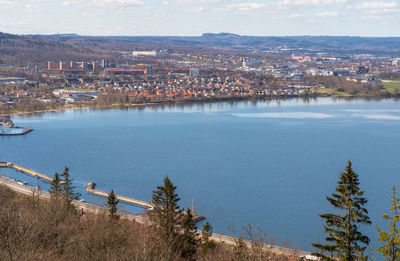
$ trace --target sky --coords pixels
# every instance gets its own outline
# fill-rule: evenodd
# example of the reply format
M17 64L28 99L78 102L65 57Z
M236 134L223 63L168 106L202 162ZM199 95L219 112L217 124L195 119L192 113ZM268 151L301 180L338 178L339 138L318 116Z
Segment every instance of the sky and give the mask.
M244 35L267 36L307 35L360 36L395 36L400 37L400 0L0 0L0 32L23 34L40 34L75 33L83 35L108 35L143 36L147 35L194 36L206 33L215 33L226 32Z

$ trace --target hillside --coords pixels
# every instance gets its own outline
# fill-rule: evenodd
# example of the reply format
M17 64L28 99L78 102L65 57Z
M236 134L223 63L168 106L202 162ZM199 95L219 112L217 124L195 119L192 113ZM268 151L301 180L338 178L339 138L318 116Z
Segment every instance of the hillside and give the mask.
M30 35L25 36L0 33L0 63L23 65L31 63L34 64L42 64L50 60L69 60L92 59L108 56L110 54L103 51L90 48L77 46L66 43L59 37L36 36Z
M44 63L49 60L84 60L108 58L114 55L116 51L124 51L129 52L135 50L167 49L185 52L199 50L215 49L229 51L241 51L246 52L250 50L263 51L277 48L300 49L312 52L321 52L351 54L359 54L363 53L389 55L396 56L400 51L400 37L381 38L377 37L317 36L287 36L283 37L263 36L244 36L227 33L214 34L208 33L198 36L95 36L80 36L75 34L53 35L16 35L0 33L0 63L24 64L28 62L35 63Z

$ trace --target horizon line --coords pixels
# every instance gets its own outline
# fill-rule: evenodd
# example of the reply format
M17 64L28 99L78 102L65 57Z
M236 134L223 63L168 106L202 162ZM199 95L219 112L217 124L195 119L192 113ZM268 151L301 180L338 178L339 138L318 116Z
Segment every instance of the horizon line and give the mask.
M157 34L151 35L92 35L73 33L64 33L44 34L36 33L38 34L32 33L9 33L0 31L2 33L20 36L68 36L91 37L203 37L208 34L213 35L229 35L241 37L346 37L369 38L400 38L400 36L373 36L351 35L319 35L321 34L315 35L311 34L293 35L245 35L234 33L224 32L216 33L206 32L199 35L155 35Z

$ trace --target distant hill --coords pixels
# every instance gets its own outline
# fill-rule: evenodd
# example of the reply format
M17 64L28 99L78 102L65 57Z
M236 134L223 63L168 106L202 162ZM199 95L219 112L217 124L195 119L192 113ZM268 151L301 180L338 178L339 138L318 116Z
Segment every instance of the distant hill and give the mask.
M34 63L43 63L49 60L53 61L60 60L82 60L108 58L116 51L150 50L155 49L171 49L175 51L183 50L188 51L195 49L200 50L213 49L215 53L219 50L234 51L264 50L274 48L302 49L317 52L331 52L349 54L359 53L382 54L400 56L400 37L360 37L338 36L284 36L280 37L270 36L244 36L228 33L206 33L201 36L83 36L75 34L39 35L15 35L0 32L0 59L5 63L27 64L28 61Z
M67 60L71 60L94 59L106 56L109 54L99 49L86 48L85 46L79 46L67 43L67 40L59 36L55 37L38 35L15 35L3 33L0 32L0 59L3 63L24 65L32 63L33 64L43 64L48 61ZM67 36L73 38L77 36Z
M379 54L388 54L399 55L400 49L400 37L361 37L339 36L284 36L280 37L272 36L244 36L228 33L220 33L218 34L206 33L201 36L132 36L106 37L101 37L101 42L99 45L106 44L111 40L118 41L120 45L114 45L127 50L132 50L132 48L157 48L189 47L196 48L220 48L230 50L236 50L259 49L284 47L285 48L300 48L324 52L362 53ZM94 41L99 38L94 37L90 41Z

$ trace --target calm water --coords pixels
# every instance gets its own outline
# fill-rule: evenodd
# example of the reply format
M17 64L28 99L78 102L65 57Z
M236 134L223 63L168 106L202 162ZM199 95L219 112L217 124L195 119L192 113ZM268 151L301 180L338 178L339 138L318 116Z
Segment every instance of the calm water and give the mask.
M389 197L393 184L400 185L400 103L393 100L371 101L321 98L305 101L300 99L266 102L219 103L200 105L136 108L125 110L77 110L35 115L16 116L12 119L17 125L36 129L26 136L0 137L0 160L11 161L50 175L57 171L61 172L65 165L69 166L77 187L87 201L103 204L104 199L85 194L83 188L90 181L96 182L99 189L106 191L113 189L119 194L151 202L151 193L167 174L177 186L182 207L189 207L193 198L198 212L208 218L215 231L230 234L229 225L233 223L238 229L250 223L277 237L281 243L286 240L292 241L294 246L310 250L310 244L323 238L322 222L318 214L331 210L324 196L334 191L339 172L343 170L348 159L353 160L353 167L360 176L361 185L369 199L368 208L374 224L365 230L371 236L373 247L377 246L375 226L381 222L379 216L390 207ZM0 173L37 185L37 180L9 170L0 169ZM123 207L134 212L141 212L139 207ZM49 186L41 180L40 184L45 190Z

